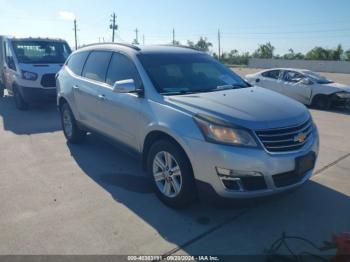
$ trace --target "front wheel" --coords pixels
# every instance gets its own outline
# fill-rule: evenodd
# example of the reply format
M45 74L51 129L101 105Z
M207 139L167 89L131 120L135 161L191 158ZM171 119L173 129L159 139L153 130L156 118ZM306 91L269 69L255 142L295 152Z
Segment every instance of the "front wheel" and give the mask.
M171 207L176 208L184 208L190 205L195 200L196 192L192 168L190 163L183 150L176 144L168 140L161 140L154 143L150 148L147 160L147 170L149 175L152 179L156 193L162 202Z
M84 139L86 135L86 133L83 129L82 131L77 124L73 114L68 104L64 103L61 107L60 113L61 115L61 122L64 134L69 143L76 144L81 143Z
M315 108L323 110L327 110L331 108L332 101L331 101L330 97L329 97L325 95L317 95L313 100L312 104Z
M24 100L24 99L21 94L17 87L14 87L13 90L13 94L15 102L15 104L17 109L23 111L28 109L28 105Z

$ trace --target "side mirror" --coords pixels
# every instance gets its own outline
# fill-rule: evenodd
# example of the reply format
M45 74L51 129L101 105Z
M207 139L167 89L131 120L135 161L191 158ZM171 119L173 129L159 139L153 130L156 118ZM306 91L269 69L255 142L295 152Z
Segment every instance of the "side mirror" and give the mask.
M118 93L130 93L138 91L136 89L135 83L133 79L126 79L128 80L124 80L116 81L113 86L113 92Z
M313 83L310 79L306 78L304 78L300 80L300 83L306 85L312 85Z

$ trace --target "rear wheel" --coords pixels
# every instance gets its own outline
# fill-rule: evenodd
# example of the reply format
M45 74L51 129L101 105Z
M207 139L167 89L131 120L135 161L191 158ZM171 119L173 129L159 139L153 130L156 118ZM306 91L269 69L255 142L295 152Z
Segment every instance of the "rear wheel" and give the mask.
M17 109L23 111L28 109L28 105L24 100L20 92L16 86L13 89L13 93L15 104Z
M61 122L64 134L68 142L75 144L81 143L84 139L86 135L86 131L80 129L76 122L76 121L72 112L68 104L64 103L60 108Z
M156 193L162 202L171 207L176 208L183 208L188 206L195 200L196 194L196 189L193 176L192 168L188 159L182 149L175 143L168 140L161 140L154 143L150 148L147 160L147 171L153 182Z
M327 110L330 109L332 102L330 98L330 97L323 95L318 95L313 99L313 103L312 104L315 108L323 110Z

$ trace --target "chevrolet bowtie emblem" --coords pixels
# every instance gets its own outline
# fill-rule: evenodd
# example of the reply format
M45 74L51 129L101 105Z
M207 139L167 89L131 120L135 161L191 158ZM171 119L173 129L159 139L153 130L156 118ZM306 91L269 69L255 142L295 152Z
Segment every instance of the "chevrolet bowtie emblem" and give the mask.
M301 143L305 141L306 137L304 133L302 133L298 134L298 135L294 137L294 142L298 142Z

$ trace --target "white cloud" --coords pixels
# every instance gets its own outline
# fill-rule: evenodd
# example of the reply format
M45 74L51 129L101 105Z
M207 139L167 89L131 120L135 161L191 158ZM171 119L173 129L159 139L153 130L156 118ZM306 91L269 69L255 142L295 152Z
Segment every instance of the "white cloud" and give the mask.
M75 14L73 12L65 11L60 11L59 14L59 18L66 21L73 21L75 18Z

